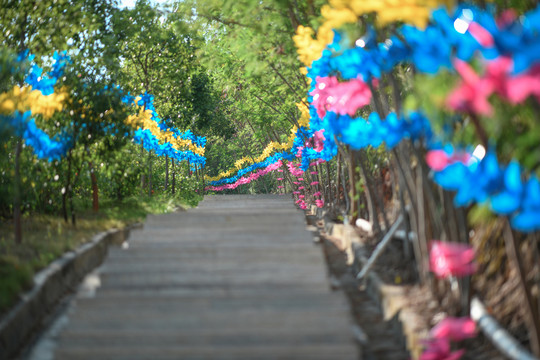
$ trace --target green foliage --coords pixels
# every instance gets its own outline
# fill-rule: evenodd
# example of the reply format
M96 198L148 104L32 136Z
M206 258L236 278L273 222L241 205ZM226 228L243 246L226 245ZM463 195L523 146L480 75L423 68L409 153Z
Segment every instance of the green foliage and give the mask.
M505 164L513 159L517 161L530 171L540 171L540 151L537 145L540 141L540 133L533 130L537 124L538 112L537 106L532 99L520 105L511 104L496 95L492 95L489 100L493 108L492 114L488 116L479 116L478 120L488 135L491 146L495 144L499 159ZM462 147L474 147L481 142L469 115L452 112L447 105L446 100L453 90L458 86L459 77L449 72L442 72L436 75L415 75L412 91L406 98L404 106L405 110L413 110L421 108L430 120L434 130L443 142L449 142ZM481 64L474 63L475 71L480 74L484 71Z
M193 107L193 124L198 133L203 133L207 135L214 135L228 139L232 136L234 129L226 118L222 108L222 102L220 97L213 87L213 80L206 74L201 72L193 74L191 81L191 95L192 93L191 103Z
M540 142L540 133L535 129L538 125L538 110L532 99L519 106L511 105L494 96L492 102L494 105L494 115L489 117L482 118L482 123L485 128L496 145L497 153L500 158L505 162L515 159L529 171L537 171L540 175L540 149L537 147Z
M468 222L473 226L478 226L485 225L490 223L494 223L497 219L497 218L493 213L487 204L482 205L476 205L472 207L468 213Z
M139 0L133 9L124 9L115 13L112 19L114 36L109 39L108 46L115 47L122 60L120 80L124 87L135 95L147 92L154 95L156 110L168 126L185 130L189 129L198 134L214 134L227 137L231 136L232 130L224 116L219 93L214 89L213 82L205 68L200 65L195 55L198 39L188 29L182 18L175 13L164 13L154 8L146 1Z
M459 119L455 117L450 117L446 103L446 99L453 88L455 88L456 82L455 74L445 71L443 71L436 75L422 74L418 74L414 76L412 91L407 94L404 103L404 111L416 111L421 108L425 114L430 120L433 119L431 123L435 133L445 135L450 137L454 134L448 131L448 130L460 125L452 122ZM446 141L451 140L447 136Z
M27 62L23 62L22 64L17 61L17 56L15 52L8 48L0 48L0 93L10 90L13 84L24 80L22 74L28 70L29 65ZM21 67L21 72L13 73L12 69L16 67Z
M198 30L205 40L199 47L198 53L202 63L208 68L214 85L221 94L220 106L229 125L234 128L234 133L228 141L222 142L217 137L209 138L207 153L209 175L215 175L230 168L236 160L245 156L256 158L270 141L284 141L300 115L296 105L306 96L308 87L304 77L299 70L302 65L297 58L296 51L292 38L298 25L306 25L315 20L324 1L235 1L196 0L178 2L174 7L174 12L190 19L190 25Z
M21 245L13 242L12 224L5 222L0 225L0 278L0 313L4 311L17 301L19 294L32 286L34 273L45 267L51 262L67 251L73 250L82 244L91 240L96 233L115 227L120 228L133 223L143 221L147 214L157 214L175 211L181 208L188 208L196 205L202 198L193 192L186 197L161 195L150 197L129 197L123 201L107 200L102 202L102 208L99 213L95 213L83 203L77 204L81 214L76 227L55 216L33 215L23 219L25 240Z
M0 283L0 314L16 301L17 296L20 292L29 288L33 283L32 276L32 272L29 265L25 263L20 263L15 257L11 256L0 255L0 277L2 280Z
M76 46L82 44L93 35L106 29L102 21L110 15L117 0L94 1L90 0L3 0L1 5L0 18L0 41L3 45L19 51L30 48L35 55L49 55L56 50L63 50L68 48L68 40Z

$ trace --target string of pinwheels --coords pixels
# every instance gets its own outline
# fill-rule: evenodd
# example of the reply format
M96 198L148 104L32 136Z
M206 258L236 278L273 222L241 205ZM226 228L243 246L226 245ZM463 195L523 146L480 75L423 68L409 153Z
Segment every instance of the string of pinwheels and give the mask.
M44 73L42 68L35 63L30 66L24 81L24 86L15 86L10 91L0 94L0 119L3 125L11 129L32 148L35 155L40 159L57 160L64 156L72 145L73 141L67 133L61 132L52 136L37 126L34 117L39 115L46 119L51 118L54 113L63 109L63 104L70 98L65 88L55 89L59 78L63 76L65 66L71 62L66 52L54 52L51 72ZM194 166L204 167L206 162L204 155L204 149L207 138L194 135L191 131L181 132L176 129L167 128L157 113L153 104L153 96L145 93L141 96L135 97L128 95L124 96L123 101L128 104L141 108L138 114L130 116L125 121L136 129L134 137L135 142L140 143L149 151L154 151L159 156L167 155L179 161L188 161ZM16 62L17 66L13 67L12 71L21 71L25 64L33 61L34 57L26 51L17 57Z

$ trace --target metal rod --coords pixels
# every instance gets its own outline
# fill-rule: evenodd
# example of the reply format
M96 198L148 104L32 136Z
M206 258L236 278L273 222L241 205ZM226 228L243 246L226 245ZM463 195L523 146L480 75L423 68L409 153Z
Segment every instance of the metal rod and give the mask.
M389 243L395 233L403 221L404 219L403 214L400 214L392 226L381 241L377 246L368 260L356 278L359 280L363 279L371 269L378 258Z
M539 360L531 354L498 323L487 311L485 307L477 297L474 297L471 302L471 307L470 316L476 323L483 333L501 353L510 359L515 360Z

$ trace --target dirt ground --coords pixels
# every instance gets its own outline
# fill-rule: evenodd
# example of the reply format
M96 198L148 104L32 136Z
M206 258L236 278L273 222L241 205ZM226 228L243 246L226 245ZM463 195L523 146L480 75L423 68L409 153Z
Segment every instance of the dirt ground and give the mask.
M450 313L452 305L446 299L437 300L432 294L430 288L419 284L414 259L405 256L402 240L393 240L379 259L373 269L385 283L404 287L406 306L418 315L419 324L414 326L427 331ZM363 293L355 279L355 270L347 262L347 254L340 239L333 238L327 235L322 228L322 221L318 226L321 242L326 255L327 265L337 287L343 287L347 293L351 303L353 313L357 322L362 325L362 314L368 308L364 302ZM456 349L465 349L467 353L461 358L467 360L492 360L507 359L479 332L474 339L466 340L454 345ZM514 324L510 332L525 345L527 345L527 333L521 322L514 317ZM368 256L376 245L377 239L363 238ZM392 348L390 352L397 354L396 359L409 359L406 350ZM365 359L390 359L389 355L384 355L380 353L364 356ZM511 321L513 316L507 317L506 322ZM367 334L371 341L378 341ZM390 346L390 342L382 342L386 344ZM375 344L375 348L382 345Z

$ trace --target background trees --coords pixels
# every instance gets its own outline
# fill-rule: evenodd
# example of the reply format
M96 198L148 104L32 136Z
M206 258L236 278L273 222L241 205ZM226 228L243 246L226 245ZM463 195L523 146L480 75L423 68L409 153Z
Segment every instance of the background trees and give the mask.
M0 12L2 56L1 92L9 92L15 86L27 86L25 78L33 64L37 65L32 76L35 82L46 79L54 64L53 51L66 49L70 60L60 74L54 74L49 92L66 93L66 99L52 116L32 115L37 127L53 140L62 140L67 149L61 158L36 157L32 148L27 147L21 137L11 129L3 117L1 131L3 152L0 156L2 168L1 214L7 218L15 214L16 233L21 234L20 215L38 212L59 214L75 223L75 209L91 202L95 211L99 210L99 191L107 198L122 199L136 194L141 175L154 175L155 188L149 188L149 193L182 191L182 195L189 197L195 186L181 184L190 172L187 166L149 154L146 160L141 159L141 150L132 143L134 128L126 124L125 119L138 111L124 102L126 95L155 94L155 104L160 124L165 129L173 127L181 131L207 131L221 137L230 136L232 131L223 114L220 94L215 90L212 79L197 58L195 44L197 40L178 15L153 8L147 1L138 1L133 9L120 9L118 1L58 1L4 1ZM33 54L33 62L17 61L17 55L26 49ZM175 167L169 180L169 163Z

